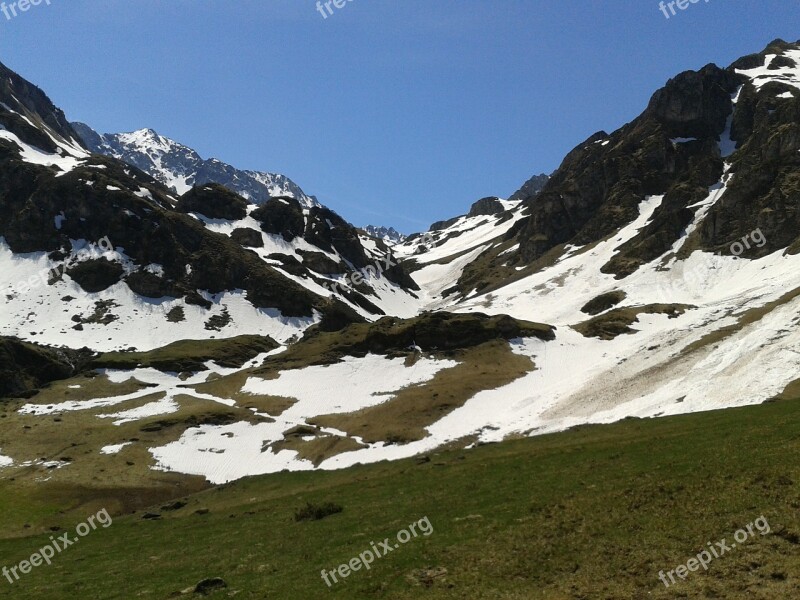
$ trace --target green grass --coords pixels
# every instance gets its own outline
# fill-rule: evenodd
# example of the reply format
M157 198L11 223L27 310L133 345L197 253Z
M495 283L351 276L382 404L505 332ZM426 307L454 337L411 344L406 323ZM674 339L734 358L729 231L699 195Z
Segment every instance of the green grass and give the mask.
M217 340L182 340L148 352L113 352L101 354L90 364L94 368L127 369L152 367L159 370L180 372L187 371L205 370L204 362L213 361L222 367L237 368L258 355L277 348L278 344L269 337L256 335L243 335L235 337Z
M613 425L583 427L563 433L430 455L430 461L415 459L357 467L342 471L287 473L251 478L188 496L185 508L161 512L162 520L142 520L141 513L116 517L112 527L97 530L12 586L0 578L1 597L28 599L164 599L209 577L223 577L229 586L211 597L258 599L526 599L797 598L800 584L800 402L783 400L758 406L651 420L627 420ZM668 590L658 581L658 572L684 564L709 542L722 540L763 514L768 520L773 533L753 538ZM334 568L426 516L434 533L414 539L329 589L321 579L320 570ZM11 567L49 541L47 535L0 540L1 563ZM343 511L320 520L296 522L294 513L308 504L341 504ZM0 509L15 511L14 481L0 481ZM419 575L427 570L443 576L428 578ZM60 525L69 531L76 523L64 521Z

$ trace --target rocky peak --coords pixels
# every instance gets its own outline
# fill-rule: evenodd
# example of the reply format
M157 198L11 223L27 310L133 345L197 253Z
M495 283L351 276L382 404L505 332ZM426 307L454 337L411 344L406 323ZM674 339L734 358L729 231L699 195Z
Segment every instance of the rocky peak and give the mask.
M368 225L364 228L364 232L368 235L375 238L380 239L390 244L402 243L406 238L406 236L400 233L391 227Z
M543 173L538 175L535 175L523 184L523 186L512 195L508 200L515 201L522 201L537 196L543 189L550 178L549 175Z
M502 212L505 208L498 197L486 197L475 202L471 207L467 217L474 217L484 215L493 215Z
M725 128L727 119L732 111L731 98L743 79L732 72L711 64L698 71L687 71L668 81L666 85L654 94L645 113L645 117L651 116L663 126L667 134L673 137L693 137L700 138L719 135Z

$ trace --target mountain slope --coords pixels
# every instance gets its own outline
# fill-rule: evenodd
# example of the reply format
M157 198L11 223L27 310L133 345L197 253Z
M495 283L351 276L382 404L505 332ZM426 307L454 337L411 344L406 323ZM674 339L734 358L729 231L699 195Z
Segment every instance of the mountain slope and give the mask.
M6 73L0 93L0 239L0 282L4 295L0 334L57 345L88 346L95 350L134 348L148 349L181 339L215 336L222 329L229 336L257 330L283 341L316 322L335 327L363 319L356 311L330 296L309 271L294 275L251 251L230 236L219 233L187 209L213 197L211 204L244 205L246 201L221 188L207 187L190 191L180 199L146 174L115 159L89 154L76 140L76 134L60 112L39 89L2 67ZM369 260L357 242L358 234L330 211L313 205L304 216L298 202L303 227L310 227L321 243L328 243L332 256L339 256L334 246L365 264ZM340 224L336 234L330 234L336 223Z
M289 278L293 279L316 294L334 297L363 318L372 319L388 314L411 316L416 313L419 303L414 293L417 286L394 261L391 249L382 236L361 233L337 214L306 194L284 175L240 170L214 159L204 160L193 150L147 128L133 133L99 135L85 124L72 123L91 151L123 161L144 171L182 196L175 208L196 218L210 230L230 237ZM242 197L244 201L237 199L225 189Z
M762 402L778 393L799 374L797 318L800 290L797 217L800 200L800 45L776 41L761 53L744 58L724 70L713 65L677 76L654 95L644 114L614 133L596 133L570 153L538 195L512 204L495 215L459 218L433 233L433 245L412 237L394 250L408 261L430 308L531 318L557 326L556 340L534 355L538 370L498 394L518 398L516 403L486 418L483 441L498 440L517 431L540 433L586 422L608 422L628 416L653 416ZM461 410L461 422L469 422L470 414Z
M654 95L644 114L614 133L598 132L570 152L537 196L524 199L525 217L503 240L520 244L511 253L499 255L508 248L498 245L483 254L475 266L465 272L458 287L463 294L470 291L491 270L501 272L500 283L514 276L513 269L547 264L553 256L564 255L566 246L583 246L601 241L635 219L645 196L664 196L647 228L632 238L602 269L622 278L670 250L685 234L695 215L702 223L681 246L686 252L693 248L731 256L730 245L761 226L768 241L766 246L747 249L746 257L756 258L793 244L798 237L788 222L787 204L798 190L791 174L797 165L797 45L776 40L760 54L741 59L725 70L713 65L678 75ZM704 208L699 216L697 208L709 195L709 188L727 186L720 203ZM494 284L486 282L486 292Z
M53 349L46 348L11 338L0 338L0 398L13 397L24 397L33 395L36 389L54 380L65 379L78 374L86 367L91 356L91 352Z

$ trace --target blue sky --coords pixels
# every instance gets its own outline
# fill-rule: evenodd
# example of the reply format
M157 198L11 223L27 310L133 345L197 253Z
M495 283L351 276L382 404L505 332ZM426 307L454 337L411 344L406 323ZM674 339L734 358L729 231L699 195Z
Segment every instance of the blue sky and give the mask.
M50 0L7 20L0 12L0 61L43 88L70 119L85 121L101 132L131 131L145 126L238 167L284 173L356 225L387 224L406 232L423 230L433 221L464 213L475 199L490 195L509 196L532 174L553 171L567 152L598 129L613 130L642 112L653 92L678 72L713 62L725 66L743 54L759 51L773 38L799 39L800 5L796 0L703 0L666 19L655 0L353 0L324 19L314 0Z

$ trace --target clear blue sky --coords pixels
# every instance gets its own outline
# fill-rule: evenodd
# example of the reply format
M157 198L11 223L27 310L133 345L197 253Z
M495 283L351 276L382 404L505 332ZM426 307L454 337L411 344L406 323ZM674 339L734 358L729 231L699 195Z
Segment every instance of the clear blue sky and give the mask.
M387 224L406 232L421 230L433 221L464 213L473 201L487 195L509 196L533 173L553 171L571 148L599 129L613 130L641 113L652 93L678 72L713 62L724 65L744 54L759 51L773 38L800 39L800 3L796 0L703 0L667 20L653 0L352 0L325 20L316 9L316 0L51 0L43 3L9 20L0 13L0 60L44 89L72 120L82 120L104 133L149 127L236 167L282 172L355 224Z

